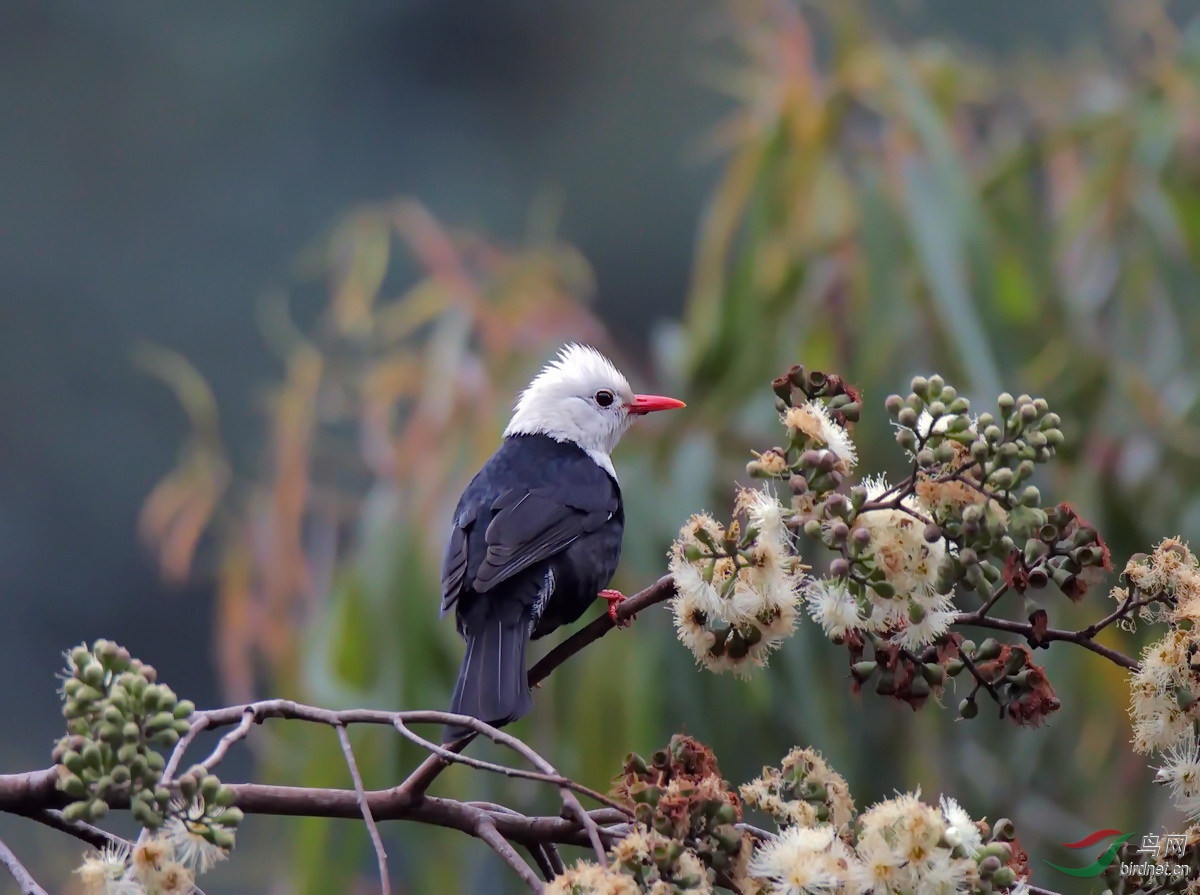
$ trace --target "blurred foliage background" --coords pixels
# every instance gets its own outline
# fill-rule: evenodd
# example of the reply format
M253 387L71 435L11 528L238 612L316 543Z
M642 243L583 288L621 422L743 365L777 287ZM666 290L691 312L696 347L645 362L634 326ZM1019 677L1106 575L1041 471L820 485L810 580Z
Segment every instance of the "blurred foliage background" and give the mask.
M856 429L863 471L900 471L902 462L880 404L914 374L938 370L982 409L1002 390L1043 395L1063 419L1069 446L1038 483L1052 500L1068 499L1107 536L1117 562L1169 534L1200 538L1200 379L1192 346L1200 333L1200 22L1187 4L1124 3L1073 11L1044 3L1045 23L1101 21L1078 41L982 33L943 3L900 12L871 4L744 1L680 7L679 65L728 98L704 107L708 131L672 135L673 165L702 149L712 161L694 180L709 192L693 234L692 272L676 293L595 305L594 263L605 295L659 260L630 246L601 262L566 243L556 201L526 194L527 222L494 239L483 226L455 227L413 184L409 199L354 204L255 308L262 338L279 363L264 392L242 380L233 396L260 395L263 423L254 436L226 442L227 408L220 351L202 357L144 343L134 354L140 368L171 386L191 424L176 469L149 468L139 526L165 580L185 589L127 613L132 622L153 613L189 647L211 624L217 699L282 696L338 707L442 706L448 699L462 644L434 609L442 535L461 485L494 448L516 392L560 342L576 338L608 349L638 385L687 399L687 414L637 427L617 452L629 521L618 585L630 593L662 573L666 548L686 515L704 507L723 514L750 452L778 441L768 381L793 362L842 374L864 391L864 420ZM1041 886L1086 891L1041 862L1077 863L1056 845L1100 828L1181 831L1151 783L1153 772L1129 752L1125 676L1096 657L1065 645L1041 654L1064 706L1045 729L1013 730L985 713L969 724L931 704L918 714L868 694L852 700L841 653L808 624L752 683L701 674L674 639L665 612L652 612L576 657L536 693L537 712L513 727L572 776L603 789L628 751L650 752L681 729L713 745L730 780L746 780L798 742L823 749L863 804L904 787L954 794L974 816L1015 818ZM207 892L369 892L373 864L361 824L266 819L247 824L234 860L205 879ZM454 833L390 824L384 830L396 875L410 892L518 891L487 850ZM347 786L333 735L275 725L256 732L253 773L263 781ZM553 812L554 794L456 769L439 780L436 791ZM94 609L51 628L57 639L114 636L156 664L164 627L123 635L126 622ZM393 784L420 757L382 732L364 731L356 745L368 787ZM1084 624L1108 609L1101 587L1078 607L1051 603L1057 626ZM29 864L48 869L70 844L38 836ZM15 744L3 757L34 766L39 744ZM1111 631L1107 643L1135 651L1139 638ZM224 352L253 344L231 331ZM607 168L598 165L591 189L603 189ZM65 886L64 865L44 879Z

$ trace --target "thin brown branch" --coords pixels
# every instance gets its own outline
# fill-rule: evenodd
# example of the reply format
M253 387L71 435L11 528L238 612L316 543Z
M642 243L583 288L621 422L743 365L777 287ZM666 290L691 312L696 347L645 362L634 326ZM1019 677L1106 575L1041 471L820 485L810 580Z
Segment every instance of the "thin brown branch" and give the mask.
M974 614L980 617L984 617L1009 590L1009 584L1003 582L991 595L979 609L975 610Z
M125 845L132 848L132 843L102 829L81 821L68 821L59 810L41 809L25 815L25 817L72 836L100 851L109 846Z
M523 770L461 755L421 737L409 728L399 716L394 722L397 731L412 742L431 752L436 757L447 763L460 763L479 770L484 770L510 777L536 781L570 789L609 807L632 814L621 804L600 793L561 775ZM498 743L510 747L533 762L545 761L540 756L533 758L536 754L519 740L496 730L499 738L491 736L482 730L477 732L488 736ZM414 713L403 713L411 717ZM465 718L470 716L454 716Z
M224 735L207 758L202 761L201 765L210 771L220 763L226 756L230 748L238 742L246 738L257 719L256 711L249 706L244 709L238 726Z
M164 769L161 781L162 785L168 785L173 778L180 765L187 750L191 744L200 733L208 727L209 721L206 713L195 713L189 729L179 740L175 745Z
M509 841L502 836L490 816L480 810L474 834L489 845L522 879L536 893L542 893L545 887L534 871L517 853Z
M558 875L558 871L556 871L547 854L545 846L536 845L534 846L528 846L527 850L537 867L539 873L541 873L543 880L549 881Z
M985 678L973 661L966 653L960 651L959 657L967 670L976 681L976 685L971 695L971 701L980 688L984 688L999 708L1001 718L1003 718L1005 705L993 683Z
M555 669L572 656L605 635L616 626L606 611L550 651L529 670L529 682L531 686L540 683ZM616 614L618 623L624 623L641 611L672 598L676 594L672 576L666 575L648 587L617 604Z
M362 820L361 804L354 790L229 783L239 809L248 815L305 816ZM398 788L368 791L364 795L376 821L403 820L456 829L472 835L476 812L484 810L455 800L428 796L415 802L398 793ZM50 768L39 771L0 776L0 811L27 816L45 808L60 808L70 803L71 798L57 789L57 769ZM558 816L524 816L486 811L505 838L519 844L550 842L562 845L591 846L591 840L577 819ZM619 816L611 809L603 808L589 814L589 819L598 826L614 822ZM113 810L128 809L128 797L114 796L109 804ZM615 835L600 827L601 840L612 840Z
M985 628L1019 634L1025 637L1032 646L1044 645L1054 641L1070 642L1089 650L1124 668L1135 670L1140 666L1136 660L1118 651L1097 643L1093 638L1085 636L1085 632L1049 629L1040 637L1036 636L1031 624L983 616L974 612L959 614L952 624L958 626Z
M387 855L375 821L366 798L365 787L355 758L347 729L344 725L338 724L335 728L355 789L356 794L361 807L362 816L375 850L379 869L381 890L382 895L390 895L391 889Z
M0 864L4 865L17 883L23 895L47 895L46 891L40 887L22 864L4 842L0 840Z
M429 755L397 788L402 791L410 798L415 800L423 797L433 782L445 768L449 767L453 762L437 753ZM452 743L443 744L442 749L449 752L460 753L477 736L473 733Z
M574 790L586 790L586 794L612 807L617 807L616 803L561 776L547 760L522 741L472 717L442 712L418 711L397 713L395 724L400 732L410 738L421 739L404 728L402 721L413 723L432 723L470 728L494 741L515 751L541 770L544 780L557 786L566 811L576 817L587 832L598 858L602 862L606 861L606 853L596 825L579 802ZM478 761L443 750L426 740L421 744L432 750L436 750L441 758L465 762ZM504 769L502 774L516 769Z
M1171 597L1162 592L1140 599L1134 599L1132 591L1114 611L1102 619L1077 632L1083 638L1092 639L1100 632L1114 624L1126 619L1134 611L1159 602L1173 602Z

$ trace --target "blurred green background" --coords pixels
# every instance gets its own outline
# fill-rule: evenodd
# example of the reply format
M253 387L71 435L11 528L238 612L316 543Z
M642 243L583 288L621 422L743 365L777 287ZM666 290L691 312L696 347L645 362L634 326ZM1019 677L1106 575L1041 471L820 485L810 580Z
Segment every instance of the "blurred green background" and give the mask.
M1069 444L1039 483L1049 499L1069 499L1108 536L1117 564L1167 534L1200 535L1200 381L1192 348L1200 330L1200 5L1141 2L802 4L783 2L366 2L293 4L11 3L0 7L0 216L0 470L0 587L7 615L0 647L7 713L26 722L0 741L6 771L43 766L59 726L53 692L58 649L101 635L122 641L202 706L270 694L335 706L440 707L447 702L462 644L435 611L440 540L461 485L495 446L515 393L562 340L589 340L609 350L638 385L687 399L687 414L639 426L617 452L630 522L618 585L630 593L659 576L674 530L695 509L725 513L748 454L778 440L767 382L793 362L843 374L865 392L857 438L864 472L903 469L880 406L914 374L938 370L982 409L1001 389L1044 395L1063 419ZM1041 654L1064 707L1044 729L1014 730L987 715L962 723L932 703L919 714L868 694L852 700L841 654L807 624L752 683L701 674L657 610L556 671L516 730L579 780L603 790L627 751L650 752L681 729L713 745L730 780L746 780L798 742L824 750L863 806L899 787L954 794L974 816L1015 818L1040 886L1088 891L1043 863L1087 863L1056 845L1106 826L1139 833L1183 830L1129 746L1124 675L1066 644ZM234 859L202 880L207 893L371 892L374 864L360 823L257 819L245 824ZM390 823L384 829L399 892L518 892L489 850L455 833ZM283 725L261 729L225 774L311 785L349 786L333 733ZM76 844L2 817L0 831L52 891L66 891ZM554 793L454 769L435 791L554 812ZM356 740L368 786L391 786L420 757L377 730ZM1099 587L1077 608L1050 601L1055 625L1084 624L1109 608ZM1140 638L1112 631L1107 642L1135 651Z

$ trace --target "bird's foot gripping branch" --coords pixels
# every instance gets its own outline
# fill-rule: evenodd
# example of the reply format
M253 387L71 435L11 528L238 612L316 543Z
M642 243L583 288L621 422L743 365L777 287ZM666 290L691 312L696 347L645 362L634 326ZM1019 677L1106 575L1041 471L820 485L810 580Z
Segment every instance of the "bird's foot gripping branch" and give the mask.
M67 729L47 770L0 776L0 810L45 823L96 847L78 871L91 893L149 895L197 891L194 879L230 853L242 818L258 814L360 818L372 834L383 893L391 890L380 822L400 820L457 829L486 843L531 889L576 895L732 891L744 893L996 893L1032 891L1028 862L1010 821L974 821L949 797L927 802L914 792L857 811L846 782L813 750L797 748L759 778L736 788L723 779L711 751L683 736L648 759L628 755L614 793L607 797L567 778L524 742L475 718L436 711L332 711L279 699L198 712L114 643L72 650L62 692ZM728 525L704 513L686 521L669 555L669 575L614 606L547 653L528 673L534 684L589 644L658 603L670 602L679 638L709 671L752 674L808 615L845 654L847 684L920 708L957 686L959 715L970 719L986 705L1018 725L1040 724L1060 707L1035 651L1070 642L1130 671L1135 751L1162 755L1157 777L1192 823L1179 866L1200 867L1200 671L1200 560L1175 538L1129 560L1109 594L1114 603L1083 629L1053 627L1054 600L1084 601L1111 563L1101 534L1066 503L1046 507L1030 478L1063 441L1058 417L1039 399L1001 395L995 412L972 415L970 405L938 376L916 378L910 393L884 402L910 470L896 485L861 473L851 431L862 410L855 390L837 377L795 367L773 383L785 443L759 451L747 471L767 484L740 490ZM212 773L229 751L268 718L334 727L346 761L348 788L335 790L220 782ZM562 814L533 818L499 805L434 797L427 792L441 770L454 763L556 789ZM405 780L386 790L365 789L346 730L353 724L385 725L431 753ZM466 742L441 746L414 731L420 725L449 725L492 740L515 753L528 768L501 765L458 754ZM1116 894L1182 891L1195 882L1195 872L1163 880L1120 875L1113 861L1104 882ZM1166 629L1138 661L1100 640L1140 622ZM135 843L122 840L93 825L110 809L129 809L144 830ZM179 773L201 732L226 730L207 757ZM28 894L44 892L2 842L0 859ZM562 847L586 848L588 857L567 867ZM826 558L810 567L800 560L803 542ZM758 812L774 830L748 824L747 812Z

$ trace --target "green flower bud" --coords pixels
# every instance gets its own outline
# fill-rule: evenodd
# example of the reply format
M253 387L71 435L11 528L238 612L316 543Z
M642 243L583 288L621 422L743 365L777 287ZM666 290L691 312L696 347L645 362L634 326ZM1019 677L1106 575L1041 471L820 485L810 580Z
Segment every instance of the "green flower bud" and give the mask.
M924 401L929 401L931 392L929 380L922 376L915 376L911 381L911 389L913 393Z
M74 822L81 821L86 821L89 817L90 803L86 801L79 801L69 804L63 811L63 815L66 820Z
M962 718L967 719L971 719L977 716L978 712L978 706L974 699L969 697L964 699L960 702L959 709L959 713Z
M236 801L236 796L233 790L229 786L222 785L218 789L210 803L222 808L228 808L234 805Z
M732 824L736 822L737 818L736 811L733 806L726 803L721 805L717 810L714 819L719 824ZM225 823L225 815L222 815L222 823Z
M890 583L885 580L869 581L866 583L874 592L884 599L890 599L895 597L896 593L895 587Z
M909 694L914 697L919 698L923 698L929 696L932 691L930 685L923 676L918 675L911 680L908 685Z
M896 394L892 394L887 397L884 403L885 408L888 414L893 418L897 417L901 410L904 406L904 402L900 395Z
M222 828L217 828L212 830L212 843L226 851L230 851L234 848L236 840L234 833ZM231 811L237 811L237 809L231 809ZM235 824L229 824L231 827Z
M103 667L99 664L95 662L90 662L84 666L81 672L81 678L88 686L98 691L103 687L105 673Z
M119 744L122 738L122 728L106 722L100 724L96 731L98 736L102 741Z
M1001 867L993 873L991 881L994 889L1005 889L1014 885L1017 879L1016 872L1010 867Z
M80 753L81 754L85 765L93 768L99 770L102 764L102 754L98 745L95 741L87 740Z
M896 692L895 676L893 672L888 670L883 670L879 677L875 692L880 695L892 695Z
M157 825L157 816L153 809L144 802L135 800L130 803L130 810L133 817L136 822L143 827L154 829Z
M1004 491L1010 489L1014 482L1014 474L1012 470L1001 466L988 476L988 482L999 490Z
M878 662L867 660L854 663L851 667L851 676L859 683L865 683L874 673L878 667Z
M160 711L149 718L146 722L146 730L151 731L161 728L172 726L175 720L173 714L168 711Z
M1002 651L1002 645L998 640L989 637L985 639L973 656L976 661L985 662L998 658Z
M900 410L897 416L897 422L902 426L911 429L916 426L918 416L916 411L912 407L906 406Z

